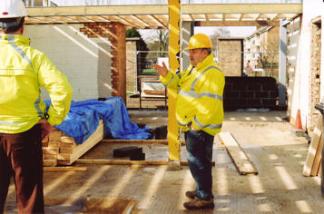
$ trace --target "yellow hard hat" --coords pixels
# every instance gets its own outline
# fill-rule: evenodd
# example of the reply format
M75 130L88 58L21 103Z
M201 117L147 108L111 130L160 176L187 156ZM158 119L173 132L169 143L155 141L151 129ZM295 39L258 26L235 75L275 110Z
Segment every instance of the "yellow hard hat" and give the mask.
M189 41L189 46L185 49L189 50L193 49L206 48L212 48L212 43L210 39L206 34L199 33L192 36Z

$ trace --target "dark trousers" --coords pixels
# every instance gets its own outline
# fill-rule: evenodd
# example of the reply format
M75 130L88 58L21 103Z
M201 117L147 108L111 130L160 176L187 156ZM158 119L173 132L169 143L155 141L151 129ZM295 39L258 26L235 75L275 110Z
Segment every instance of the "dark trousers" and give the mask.
M4 207L10 183L10 177L13 176L16 190L16 195L17 205L19 213L44 213L43 184L42 152L41 137L41 127L37 124L31 129L25 132L16 134L8 134L0 133L0 213L4 213Z
M213 142L214 136L210 135L203 131L189 131L185 133L185 138L188 157L188 164L192 175L195 181L196 185L196 196L201 199L209 200L209 199L213 198L212 189L212 160Z

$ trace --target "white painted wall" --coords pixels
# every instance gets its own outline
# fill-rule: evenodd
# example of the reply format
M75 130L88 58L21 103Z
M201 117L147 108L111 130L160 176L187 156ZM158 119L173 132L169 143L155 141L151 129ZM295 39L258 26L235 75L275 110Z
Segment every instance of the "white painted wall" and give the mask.
M321 38L321 75L320 80L322 84L321 85L320 91L321 97L321 102L324 102L324 99L322 99L324 96L324 26L323 28L324 20L324 2L323 0L322 6L322 10L321 21L322 25Z
M71 25L27 25L25 29L25 35L31 38L31 46L45 53L68 78L72 85L74 91L73 100L79 100L103 97L111 96L111 74L110 69L111 65L110 44L108 40L104 38L89 38L78 30L84 26L81 24L75 24Z
M301 110L301 116L303 128L305 128L306 122L306 118L308 110L309 94L309 81L311 70L311 24L312 26L311 20L316 17L322 16L322 22L323 24L324 10L324 4L323 0L303 0L303 8L302 27L301 31L300 40L298 44L298 49L296 69L295 82L293 90L292 105L292 109L291 116L295 118L296 116L297 110ZM321 70L321 81L324 81L324 61L323 59L324 55L323 49L324 39L323 35L324 33L322 27L322 35ZM324 88L321 89L321 96L323 96ZM320 84L324 87L324 84Z

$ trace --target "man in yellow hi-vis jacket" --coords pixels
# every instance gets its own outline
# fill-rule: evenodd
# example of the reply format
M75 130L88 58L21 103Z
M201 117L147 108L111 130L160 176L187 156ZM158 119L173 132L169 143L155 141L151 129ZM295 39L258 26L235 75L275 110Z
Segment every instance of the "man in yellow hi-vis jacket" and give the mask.
M186 192L186 197L193 199L183 204L185 208L191 209L214 208L212 189L212 152L214 136L221 130L224 115L223 110L223 91L225 83L224 76L219 67L214 61L213 53L211 53L212 43L209 37L204 34L194 34L189 41L189 55L191 64L187 70L180 72L176 74L168 71L167 67L163 63L163 66L155 65L155 69L159 72L161 82L168 87L178 87L178 94L176 102L176 118L180 129L185 132L185 138L188 157L188 161L191 173L196 183L196 190Z
M15 181L17 205L19 213L44 213L43 186L42 151L41 138L44 133L42 130L50 130L52 125L56 125L61 123L69 111L72 94L72 89L67 79L43 53L30 47L28 38L22 36L24 23L24 18L27 14L26 8L21 0L1 0L0 7L0 213L3 213L6 198L10 181L10 177L13 176ZM48 110L40 97L40 87L45 88L51 100L51 104Z

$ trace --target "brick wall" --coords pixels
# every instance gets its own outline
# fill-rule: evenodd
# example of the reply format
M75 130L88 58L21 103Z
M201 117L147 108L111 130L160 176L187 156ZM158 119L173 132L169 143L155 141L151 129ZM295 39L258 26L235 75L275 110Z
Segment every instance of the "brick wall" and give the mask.
M86 34L90 38L105 38L109 40L111 44L111 50L112 64L111 62L112 94L114 96L121 96L126 102L126 54L125 27L123 24L116 22L105 23L105 22L101 23L95 22L97 23L86 23L83 28L80 29L80 31Z
M275 109L278 97L278 89L275 78L270 77L225 77L225 83L226 81L224 92L224 110L234 110L242 108L264 108Z

